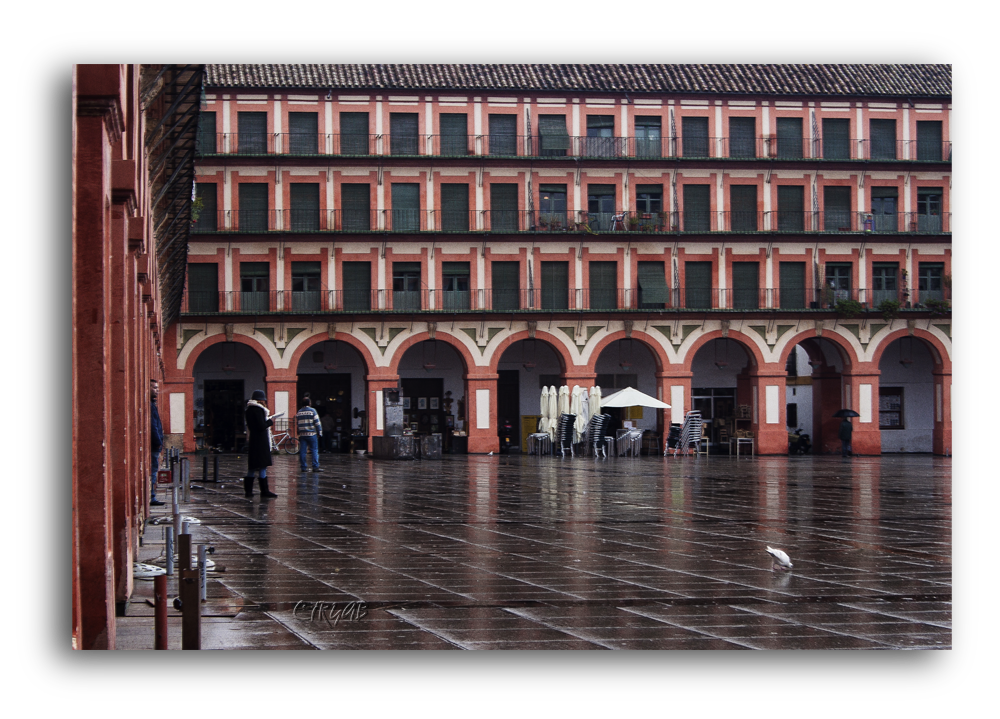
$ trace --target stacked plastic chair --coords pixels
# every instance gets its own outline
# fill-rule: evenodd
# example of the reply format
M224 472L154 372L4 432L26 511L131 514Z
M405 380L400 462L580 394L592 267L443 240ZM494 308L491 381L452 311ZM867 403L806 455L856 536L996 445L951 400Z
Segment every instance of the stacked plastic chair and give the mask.
M664 455L665 457L670 450L676 448L680 440L682 426L678 423L670 423L669 430L664 449Z
M701 441L703 432L702 427L703 423L700 411L693 410L686 413L684 424L681 430L681 437L674 450L675 457L681 451L687 451L688 448L694 446L696 455L698 452L698 445Z
M556 439L559 444L559 449L564 458L567 447L572 457L575 456L573 450L573 434L576 415L564 413L560 415L557 430Z
M602 453L604 457L607 457L604 436L604 430L609 418L609 415L594 415L591 418L587 431L587 436L588 442L595 457Z

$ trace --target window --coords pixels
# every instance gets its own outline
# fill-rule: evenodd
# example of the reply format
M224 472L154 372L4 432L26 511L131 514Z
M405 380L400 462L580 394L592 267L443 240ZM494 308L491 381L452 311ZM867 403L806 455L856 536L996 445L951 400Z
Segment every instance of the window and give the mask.
M608 310L617 308L617 262L595 261L589 261L589 292L590 310Z
M712 273L712 262L685 262L685 308L712 308L712 299L711 295L712 285L711 277Z
M640 309L664 309L666 306L668 294L665 278L665 263L660 261L639 261L637 265L637 282L639 290L638 305Z
M539 185L539 214L538 221L539 229L544 230L550 229L554 230L565 229L567 222L566 185Z
M893 187L873 187L871 191L872 202L871 209L874 232L898 232L897 211L898 189Z
M494 232L515 232L519 231L518 198L518 185L511 183L492 183L490 187L490 222L489 229Z
M879 387L879 429L884 430L904 429L903 400L903 388Z
M238 141L237 150L239 154L266 154L268 149L267 136L267 112L238 112Z
M710 219L710 185L683 185L683 200L684 204L683 215L683 232L705 232L710 231L711 224Z
M777 231L804 231L804 187L782 185L777 188L778 211L777 216Z
M584 141L583 155L591 157L616 157L620 155L614 133L614 117L607 115L599 115L597 116L587 116L587 135Z
M546 262L541 263L541 309L568 309L569 305L568 300L568 263L557 261Z
M749 158L756 157L756 145L755 118L730 117L729 122L729 158Z
M851 299L851 279L852 265L848 263L832 263L826 263L825 285L826 291L823 303L831 306L838 301Z
M636 214L638 222L637 227L640 231L665 231L667 224L662 214L662 198L663 194L662 185L636 185Z
M733 290L733 309L756 309L760 308L759 293L759 262L734 262L732 268Z
M779 262L779 305L781 309L800 309L806 307L805 298L805 262Z
M681 153L682 157L709 157L709 141L708 132L709 122L707 117L683 117L682 122Z
M468 262L442 262L442 280L443 310L467 310L470 306L470 268Z
M776 123L777 147L777 157L785 159L797 159L803 157L803 127L801 118L777 118Z
M440 115L441 155L469 155L468 130L467 113L443 113Z
M371 227L370 194L370 186L366 183L346 183L341 185L342 215L342 229L346 231L369 231Z
M217 153L216 142L216 112L203 112L199 114L197 142L197 146L196 153L204 155Z
M822 142L824 159L850 159L850 121L846 119L822 119Z
M898 263L873 263L872 276L872 306L876 308L885 300L898 300L897 278L898 274Z
M515 261L507 262L491 262L492 293L492 309L496 311L505 310L516 310L520 308L519 279L519 263Z
M941 209L943 188L918 188L917 213L917 231L938 233L942 231L942 216Z
M417 232L421 229L420 212L419 184L413 183L394 183L391 185L392 219L391 230L395 232Z
M564 115L539 115L538 131L540 140L540 155L547 156L565 156L570 146L569 138L566 128L566 120Z
M395 155L418 155L418 113L390 113L390 154Z
M488 154L494 155L517 156L516 141L516 115L504 115L490 114L488 118L489 132L489 143Z
M790 428L798 427L797 408L797 403L786 403L786 426Z
M265 232L269 229L268 183L240 183L239 188L239 199L238 230L242 232Z
M879 120L871 119L870 124L870 159L897 159L896 140L896 120Z
M939 161L943 160L942 121L917 121L917 159L923 161Z
M341 112L340 117L340 153L346 155L365 155L372 154L369 145L369 118L368 113L358 112Z
M196 184L196 197L202 201L202 207L196 224L194 230L200 232L212 232L217 231L218 227L217 200L217 187L216 183L199 183Z
M188 312L219 312L218 275L218 265L214 263L193 263L188 265Z
M249 262L242 262L240 266L241 300L240 309L245 312L265 312L269 310L269 263Z
M343 310L348 311L367 311L371 309L371 262L343 262L342 267L343 295Z
M758 230L757 196L757 187L753 185L730 185L730 215L731 221L730 230L736 232L754 232Z
M292 310L319 311L321 307L321 275L320 262L292 262Z
M420 263L402 262L394 262L392 267L393 277L393 310L421 310L421 305L420 297L421 277Z
M289 150L290 154L307 155L315 155L319 153L318 114L313 112L289 112Z
M642 158L657 158L662 156L661 135L661 118L653 116L636 116L635 121L635 156Z
M588 215L587 219L589 227L595 231L608 231L611 227L612 218L615 213L615 189L613 185L605 185L589 184L588 189Z
M829 231L850 231L852 227L851 206L851 187L829 187L824 187L824 222L823 229Z
M943 263L920 263L918 270L918 281L919 301L923 302L927 300L944 300L944 267Z
M319 194L319 183L292 183L290 187L291 217L291 230L297 232L316 231L320 229L319 217L320 213Z
M440 186L441 198L441 230L446 232L453 231L469 231L470 227L469 198L469 185L465 183L447 183Z

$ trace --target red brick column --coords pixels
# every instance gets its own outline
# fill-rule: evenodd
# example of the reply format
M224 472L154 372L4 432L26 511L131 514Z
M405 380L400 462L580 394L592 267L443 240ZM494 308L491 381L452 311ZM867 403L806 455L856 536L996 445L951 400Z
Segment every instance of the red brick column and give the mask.
M663 422L662 435L665 439L671 423L683 424L685 413L692 408L692 381L693 373L679 365L674 369L670 366L663 372L656 373L656 380L662 395L660 399L672 407L663 411Z
M858 455L881 455L881 434L878 423L879 370L864 369L853 371L849 374L842 374L842 385L844 390L845 408L859 412L861 416L852 418L853 429L852 438L852 453ZM837 420L838 431L842 420ZM836 445L840 449L839 437Z
M365 420L367 425L368 443L368 452L373 451L372 437L384 436L384 417L381 392L388 388L394 388L399 386L399 376L394 374L371 374L366 376L367 387L364 402L366 414ZM382 427L377 426L381 423Z
M749 388L751 411L751 426L754 433L756 453L762 455L788 455L788 438L786 426L786 373L783 366L772 365L752 370L745 381Z
M466 387L466 425L468 433L468 453L473 454L482 454L499 451L499 437L497 433L497 398L496 400L498 374L487 374L475 375L469 374L464 376ZM486 402L481 415L479 402Z
M951 405L952 377L950 372L934 371L934 410L933 453L939 455L952 455L952 420Z

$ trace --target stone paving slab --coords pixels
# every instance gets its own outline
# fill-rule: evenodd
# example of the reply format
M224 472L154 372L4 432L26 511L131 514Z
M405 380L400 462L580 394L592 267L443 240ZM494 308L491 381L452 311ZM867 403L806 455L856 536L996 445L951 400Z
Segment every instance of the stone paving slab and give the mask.
M270 475L277 500L244 499L241 482L245 459L220 456L220 483L199 481L199 461L193 461L193 499L182 511L203 521L192 528L194 543L212 544L219 571L210 572L202 628L203 648L232 649L906 649L951 647L951 462L940 458L908 455L861 458L643 458L624 460L560 459L514 456L447 456L440 461L396 462L326 454L321 474L299 474L296 457L276 456ZM126 616L119 618L119 648L152 647L152 582L138 581ZM297 609L305 603L342 608L364 604L364 616L350 621L312 618ZM148 527L139 559L162 563L164 525ZM773 571L763 547L769 544L787 550L796 565L791 572ZM180 647L180 617L171 609L170 646Z

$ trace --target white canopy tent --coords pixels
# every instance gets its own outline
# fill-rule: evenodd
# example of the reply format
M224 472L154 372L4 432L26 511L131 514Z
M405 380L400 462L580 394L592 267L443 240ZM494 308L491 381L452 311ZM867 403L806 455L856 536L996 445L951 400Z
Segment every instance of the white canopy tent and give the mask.
M628 387L601 399L600 405L602 409L610 407L625 407L640 406L661 409L667 409L671 406L631 387Z

